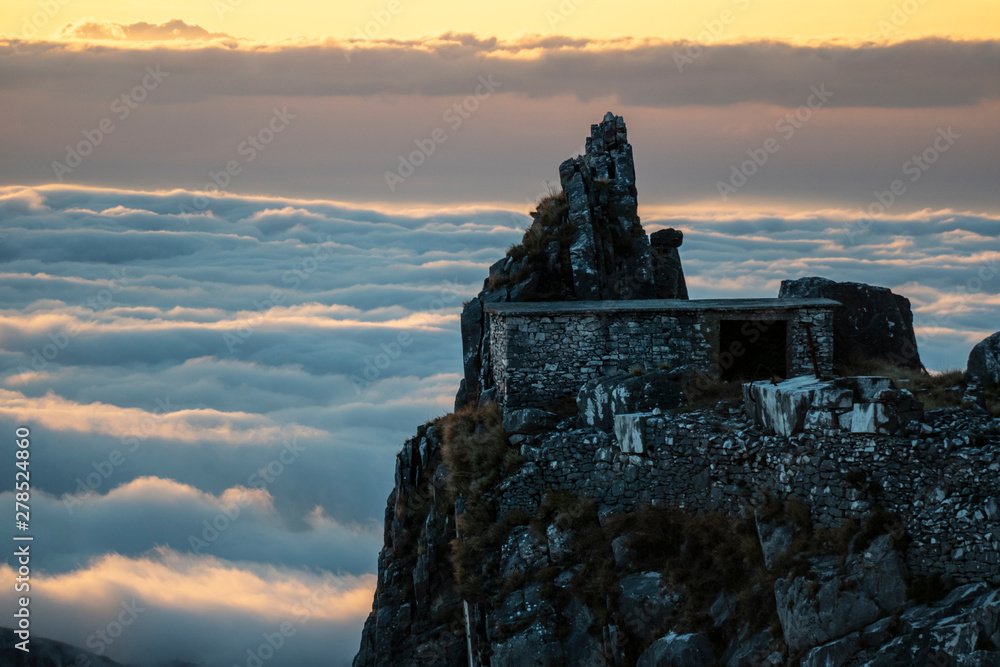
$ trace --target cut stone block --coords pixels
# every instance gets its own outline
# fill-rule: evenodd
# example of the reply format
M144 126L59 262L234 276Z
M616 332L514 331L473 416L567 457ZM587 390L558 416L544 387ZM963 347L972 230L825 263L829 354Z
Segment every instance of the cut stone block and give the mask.
M840 427L831 410L814 408L807 411L804 426L804 430L809 431L816 431Z
M615 440L622 452L626 453L641 454L645 452L647 448L644 425L646 419L655 416L654 413L635 413L631 414L619 414L614 416L614 424Z
M789 436L804 429L807 414L813 406L816 393L820 390L829 388L829 384L818 380L812 376L803 376L775 384L765 381L747 383L743 385L745 411L758 425L772 430L779 435Z
M851 432L856 433L879 434L888 434L894 430L895 418L895 410L886 404L878 403L855 403L851 415Z
M860 403L876 402L880 394L886 390L896 388L891 378L879 376L854 376L852 377L837 378L836 382L838 386L852 390L853 394L853 402Z

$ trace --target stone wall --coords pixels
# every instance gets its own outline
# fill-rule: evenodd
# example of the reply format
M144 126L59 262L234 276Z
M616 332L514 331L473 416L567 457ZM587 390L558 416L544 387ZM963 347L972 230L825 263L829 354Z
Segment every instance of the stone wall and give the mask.
M596 500L604 513L632 510L641 503L734 513L742 512L767 491L778 497L802 499L810 506L814 521L833 527L850 518L861 520L876 505L900 516L912 541L907 551L907 565L914 575L944 574L961 583L983 581L1000 584L1000 421L957 410L929 412L918 432L905 435L880 435L800 433L789 438L768 434L756 427L738 408L721 413L709 410L673 415L634 415L642 444L629 443L634 452L623 452L612 434L592 429L571 429L569 421L558 431L542 437L517 436L527 463L500 488L499 502L503 513L514 507L532 511L548 489L567 489Z
M832 371L832 309L837 303L822 299L801 300L743 299L735 300L663 300L539 303L497 303L484 306L491 318L490 347L497 401L506 408L542 407L559 398L572 395L588 380L629 371L634 365L649 370L687 365L711 377L746 352L746 345L770 323L777 321L787 322L786 375L790 377L814 373L813 353L821 375ZM746 340L720 341L720 324L724 320L759 322L762 328L748 327Z

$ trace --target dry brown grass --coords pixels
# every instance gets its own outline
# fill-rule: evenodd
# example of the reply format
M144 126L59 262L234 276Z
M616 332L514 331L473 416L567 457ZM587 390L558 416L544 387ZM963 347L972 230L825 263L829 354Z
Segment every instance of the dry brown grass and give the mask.
M892 378L899 388L911 391L917 400L923 402L926 410L961 406L961 399L964 392L964 372L960 370L950 370L938 373L934 373L899 367L883 360L851 360L843 367L844 375L883 376Z
M527 258L525 266L513 275L491 277L489 283L491 289L520 283L533 272L541 277L538 293L527 295L527 300L557 300L565 297L565 285L569 270L569 249L574 229L569 223L567 214L569 206L565 193L559 192L549 194L538 203L533 222L525 231L521 241L511 247L508 251L509 256L517 261ZM558 242L561 274L554 274L548 270L546 253L547 247L554 241Z
M461 539L452 540L450 558L458 593L469 602L484 602L496 596L503 582L498 582L496 556L513 527L527 523L529 516L513 512L499 522L494 504L483 497L504 478L514 473L522 462L519 451L511 445L502 425L502 412L494 402L481 408L470 405L435 420L443 432L442 457L447 471L446 488L452 505L461 497L466 510L459 516L457 526Z
M513 473L522 462L519 451L511 446L507 435L502 426L502 414L500 408L493 402L481 408L469 405L438 419L436 423L441 427L443 433L442 454L448 473L447 486L452 503L460 494L468 502L479 497L505 476Z
M566 216L569 207L565 192L550 193L538 203L536 210L537 215L531 224L525 231L520 243L513 245L508 252L516 262L526 256L536 260L544 253L546 245L551 241L558 239L560 230L567 225Z

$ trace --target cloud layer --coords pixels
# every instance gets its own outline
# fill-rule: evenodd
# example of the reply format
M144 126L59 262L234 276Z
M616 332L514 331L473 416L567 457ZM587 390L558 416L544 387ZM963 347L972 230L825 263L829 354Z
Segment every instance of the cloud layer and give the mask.
M87 20L64 25L58 32L58 38L74 40L119 40L142 41L187 40L204 40L222 38L232 39L232 37L223 33L213 33L197 25L191 25L180 19L174 19L158 24L153 24L146 22L122 23L110 21Z
M163 547L135 559L113 554L93 559L86 567L67 574L35 576L31 589L33 630L132 664L157 665L175 659L203 665L251 665L263 663L285 667L304 665L346 665L357 643L356 619L369 611L374 576L321 575L287 568L249 566L212 557L184 555ZM0 566L0 583L12 587L15 575L9 565ZM5 596L3 613L13 613L12 600Z
M116 659L140 661L156 657L240 665L319 582L332 574L333 592L274 659L281 665L348 664L368 607L395 451L420 422L449 410L460 376L460 305L479 289L490 265L517 239L530 218L519 212L486 207L405 214L316 200L47 186L0 188L3 270L0 277L0 429L31 425L39 633L83 645L134 599L147 610L107 652ZM641 211L647 231L673 225L686 233L681 250L692 298L775 296L781 279L813 275L883 284L912 299L923 361L934 370L962 366L973 344L995 329L1000 297L1000 253L994 251L1000 218L971 212L937 211L867 217L839 209L780 215L686 213L649 208ZM0 502L10 502L9 480L0 486ZM203 202L195 213L183 211L195 199Z
M1000 149L994 118L1000 111L1000 42L929 38L888 44L793 43L770 41L708 44L634 40L598 41L559 37L535 37L506 42L456 33L422 41L388 40L265 44L222 39L176 42L0 41L0 86L11 103L0 108L0 124L12 130L0 137L0 168L8 184L66 183L151 188L201 188L213 183L227 191L371 202L523 202L540 192L539 180L555 178L558 160L577 154L589 125L610 109L627 117L646 201L666 205L702 203L756 208L782 200L809 208L861 206L889 184L907 161L925 151L939 129L950 128L962 138L896 206L900 213L930 207L995 211L996 155ZM780 145L746 187L725 203L716 185L771 137ZM149 252L185 253L180 240L161 239ZM403 174L403 183L388 184L386 174Z
M933 38L881 44L795 44L777 41L709 44L628 40L598 41L553 37L506 42L451 33L427 40L371 40L273 45L240 42L179 49L169 46L99 49L74 43L27 42L1 60L10 87L15 90L65 84L92 71L96 61L112 81L133 71L136 58L155 63L187 85L164 91L158 104L203 99L212 96L365 96L388 95L450 96L471 94L480 76L493 76L504 93L539 98L574 96L579 101L610 97L627 106L668 107L757 103L793 108L802 104L811 86L824 85L836 92L828 106L896 108L968 106L1000 97L995 71L1000 58L1000 41L961 41ZM156 39L192 34L217 37L182 23L158 26L89 24L67 27L68 32L83 36Z

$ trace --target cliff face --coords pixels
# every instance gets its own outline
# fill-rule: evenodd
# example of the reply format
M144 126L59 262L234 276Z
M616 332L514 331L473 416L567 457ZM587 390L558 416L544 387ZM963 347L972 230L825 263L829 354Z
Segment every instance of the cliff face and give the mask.
M638 217L633 155L624 119L609 112L601 123L592 126L584 155L565 161L559 169L562 191L543 200L532 214L533 222L521 242L510 249L505 257L492 265L482 291L465 305L462 316L464 378L456 399L456 408L471 402L485 403L492 399L493 376L488 347L489 321L482 308L486 302L641 299L688 299L687 291L678 251L684 237L680 231L667 228L647 237Z
M354 665L465 665L494 665L941 665L988 665L1000 660L1000 504L1000 419L958 408L928 412L924 422L897 436L799 434L785 439L759 430L736 404L663 415L661 429L638 454L622 451L619 434L579 414L503 423L493 407L451 415L419 430L398 455L396 491L390 497L377 594Z
M397 456L395 486L388 499L377 589L353 666L693 666L801 665L805 666L1000 665L1000 420L979 406L910 411L892 431L859 433L814 427L782 437L748 419L736 385L699 386L692 392L683 367L599 378L582 385L575 401L503 412L492 399L492 375L483 305L491 300L612 299L668 296L686 298L677 251L680 233L665 229L647 240L635 215L634 171L622 120L611 116L593 128L586 155L561 165L564 194L542 202L524 241L493 267L482 293L468 304L462 317L466 375L456 411L419 428Z
M445 481L448 475L441 456L441 430L433 425L423 425L416 436L406 442L397 457L394 489L388 499L385 518L384 545L378 559L378 583L371 614L364 627L361 648L354 661L355 666L375 665L426 666L467 664L463 603L455 591L455 579L451 564L451 540L455 538L456 525L453 504L449 502Z

